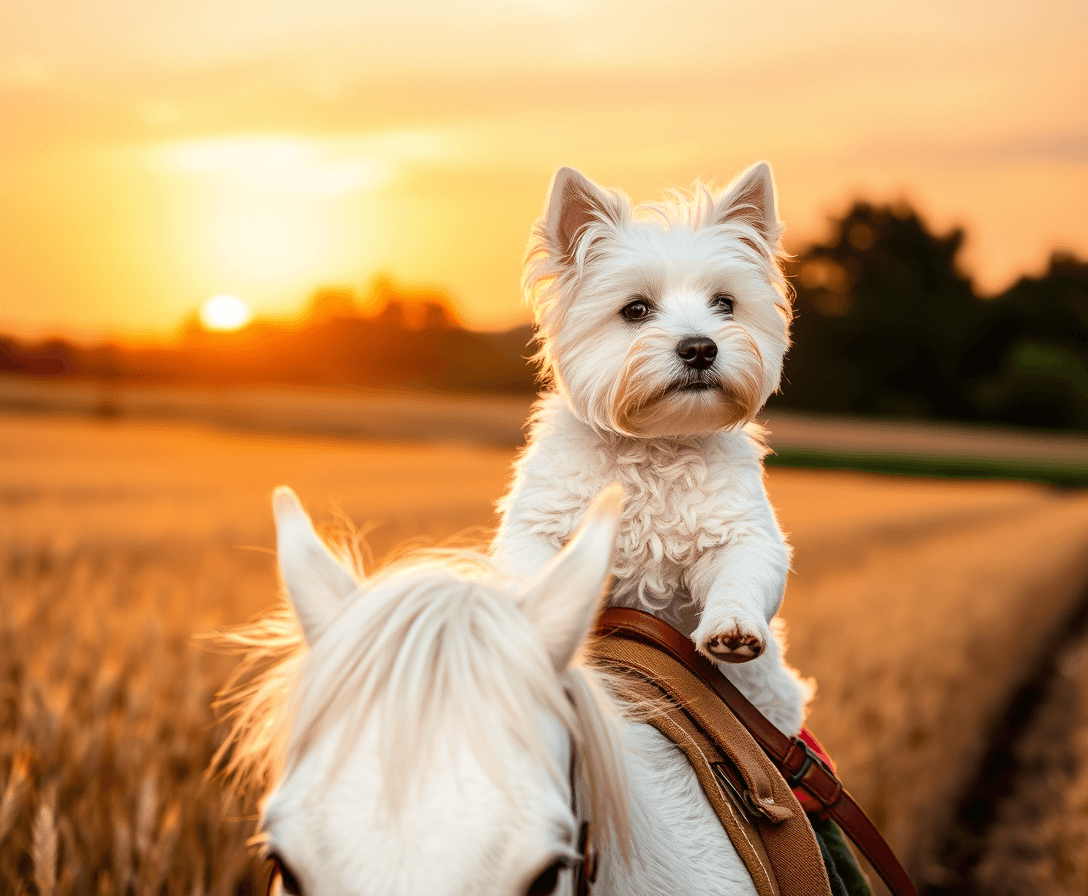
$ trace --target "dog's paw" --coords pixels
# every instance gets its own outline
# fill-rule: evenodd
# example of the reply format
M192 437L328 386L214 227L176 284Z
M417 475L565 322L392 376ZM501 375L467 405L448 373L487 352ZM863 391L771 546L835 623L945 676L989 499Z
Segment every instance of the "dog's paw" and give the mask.
M758 634L744 630L738 625L725 632L713 634L697 644L702 653L714 662L743 663L754 659L762 654L766 646L766 639Z
M716 599L710 600L702 609L699 622L692 634L692 640L699 651L713 662L737 664L749 662L766 653L772 635L768 622L763 616L758 606L752 606L751 600L744 602L734 599L729 595L719 595Z

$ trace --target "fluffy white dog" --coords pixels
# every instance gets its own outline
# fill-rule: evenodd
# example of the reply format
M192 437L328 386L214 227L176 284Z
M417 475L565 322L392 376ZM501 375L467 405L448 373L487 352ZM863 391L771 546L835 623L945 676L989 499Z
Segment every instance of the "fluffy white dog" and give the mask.
M791 556L763 487L764 442L753 418L779 384L792 314L782 267L781 232L770 166L759 162L718 195L701 186L667 204L633 207L619 192L602 190L574 169L561 168L554 177L543 217L536 224L528 251L525 286L535 314L541 371L548 385L532 415L528 446L517 461L515 481L498 506L503 519L492 551L521 576L537 574L572 536L594 496L610 482L622 483L627 497L615 556L612 604L648 609L682 630L783 732L798 732L810 690L784 662L780 627L770 625L782 601Z

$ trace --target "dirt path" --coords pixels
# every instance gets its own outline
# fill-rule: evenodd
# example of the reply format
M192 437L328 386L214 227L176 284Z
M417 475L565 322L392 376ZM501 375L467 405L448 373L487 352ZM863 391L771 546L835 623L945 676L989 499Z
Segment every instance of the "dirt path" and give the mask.
M1036 674L1015 697L999 734L968 792L941 852L940 861L929 869L925 896L1081 896L1088 891L1088 600L1069 628L1058 640L1051 656L1045 657Z

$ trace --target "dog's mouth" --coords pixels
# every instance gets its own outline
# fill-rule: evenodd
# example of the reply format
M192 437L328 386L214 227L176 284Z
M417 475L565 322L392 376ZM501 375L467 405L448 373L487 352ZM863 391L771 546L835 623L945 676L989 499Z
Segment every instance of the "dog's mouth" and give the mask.
M676 392L684 394L695 394L707 392L716 392L721 391L722 387L721 382L715 379L704 379L700 378L676 383L669 387L668 392L672 393Z

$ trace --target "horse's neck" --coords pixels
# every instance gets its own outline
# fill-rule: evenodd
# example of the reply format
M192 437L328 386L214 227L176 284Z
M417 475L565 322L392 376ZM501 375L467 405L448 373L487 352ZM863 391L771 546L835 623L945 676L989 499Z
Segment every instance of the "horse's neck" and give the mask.
M685 894L719 894L723 896L746 896L757 893L744 866L706 798L687 759L671 742L649 725L633 723L625 727L624 736L632 818L632 858L628 867L614 851L602 867L594 896L675 896Z

